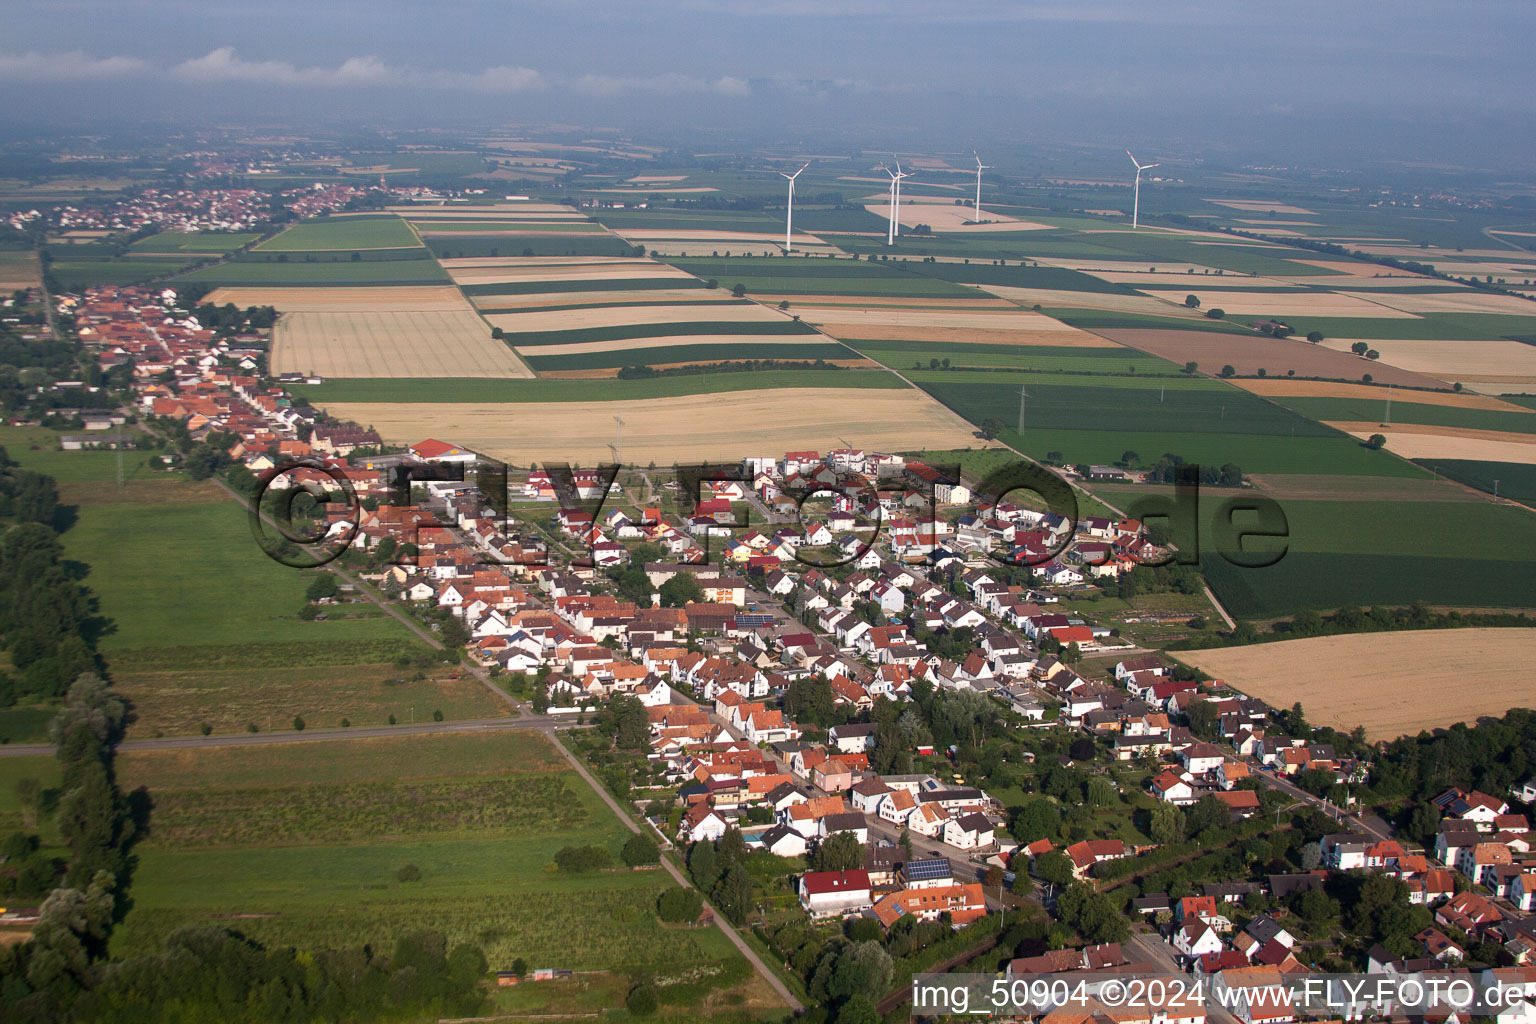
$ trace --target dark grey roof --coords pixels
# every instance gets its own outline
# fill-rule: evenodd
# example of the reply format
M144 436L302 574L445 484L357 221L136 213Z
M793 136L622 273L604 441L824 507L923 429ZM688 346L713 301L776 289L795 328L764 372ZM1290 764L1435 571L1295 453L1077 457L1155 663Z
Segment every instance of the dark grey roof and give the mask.
M824 830L829 834L835 832L861 830L867 827L865 815L860 812L846 812L826 815L821 819Z

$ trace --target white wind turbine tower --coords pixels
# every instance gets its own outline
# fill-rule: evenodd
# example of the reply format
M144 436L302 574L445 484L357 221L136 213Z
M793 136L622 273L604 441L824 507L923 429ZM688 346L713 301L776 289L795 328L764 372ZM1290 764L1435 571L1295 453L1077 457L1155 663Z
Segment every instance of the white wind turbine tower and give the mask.
M889 189L889 210L888 245L893 245L897 234L897 222L899 199L899 180L909 175L893 171L881 164L880 169L885 171L891 178Z
M1136 168L1136 173L1133 204L1133 230L1137 229L1139 218L1139 185L1141 172L1161 165L1159 164L1140 165L1127 148L1127 153Z
M893 221L895 235L899 237L899 214L901 202L901 181L909 175L902 172L898 158L893 152L893 160L896 165L895 188L895 203L896 215Z
M982 164L977 153L973 149L973 155L975 159L977 167L976 172L976 195L974 208L975 214L975 223L981 223L981 206L980 202L981 194L981 186L982 170L989 169L989 165Z
M792 175L779 172L788 181L788 194L786 220L786 237L785 250L787 254L791 249L793 200L795 189L795 180L809 165L808 161Z

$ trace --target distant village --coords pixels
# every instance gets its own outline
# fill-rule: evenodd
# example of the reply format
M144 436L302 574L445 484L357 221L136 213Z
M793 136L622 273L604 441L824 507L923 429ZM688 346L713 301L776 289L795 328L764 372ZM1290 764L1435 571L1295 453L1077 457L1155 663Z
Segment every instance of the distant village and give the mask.
M1371 764L1276 727L1276 710L1215 680L1198 678L1068 607L1077 592L1163 556L1139 521L1064 517L1020 504L977 504L966 483L902 455L853 449L768 453L743 459L738 480L703 484L696 499L650 472L605 483L597 471L512 470L495 501L474 483L482 457L448 439L425 438L396 451L367 426L332 421L300 399L305 382L267 377L265 331L217 332L177 307L171 292L107 287L57 301L104 370L132 362L137 417L183 425L193 438L229 437L228 457L258 477L305 458L354 489L358 502L332 502L316 511L327 533L376 558L363 577L392 599L454 619L469 660L497 676L537 679L544 713L579 718L626 698L644 706L650 768L675 789L675 813L651 816L662 839L682 849L739 831L748 848L808 859L837 836L852 836L862 854L857 865L801 873L794 890L808 920L871 918L888 930L905 918L962 928L1006 909L1002 889L1023 874L1039 878L1047 908L1074 882L1094 883L1158 848L1101 838L1068 843L1022 830L995 795L946 766L953 751L916 743L895 759L873 714L880 701L911 708L916 692L974 693L1021 730L1065 730L1092 743L1086 760L1147 766L1146 798L1182 813L1217 807L1221 823L1262 837L1267 793L1319 809L1339 825L1302 851L1309 870L1204 885L1204 892L1145 892L1132 901L1140 940L1053 949L1011 961L1010 975L1182 971L1252 993L1309 970L1296 955L1300 930L1286 908L1340 872L1365 872L1397 881L1433 917L1408 950L1371 949L1371 973L1467 972L1468 939L1502 948L1505 962L1484 979L1517 980L1536 995L1536 861L1526 807L1536 801L1536 781L1505 795L1450 788L1432 802L1440 823L1433 849L1418 850L1296 786L1303 777L1356 786L1370 777ZM93 414L63 445L86 448L134 444L122 414ZM829 727L796 720L794 694L812 681L827 690L840 722ZM1298 1017L1288 1002L1244 997L1232 1014L1247 1024L1283 1024ZM1102 1019L1200 1024L1187 1009ZM402 491L398 467L434 467ZM799 494L825 498L803 523ZM1535 1020L1524 1003L1503 1024Z

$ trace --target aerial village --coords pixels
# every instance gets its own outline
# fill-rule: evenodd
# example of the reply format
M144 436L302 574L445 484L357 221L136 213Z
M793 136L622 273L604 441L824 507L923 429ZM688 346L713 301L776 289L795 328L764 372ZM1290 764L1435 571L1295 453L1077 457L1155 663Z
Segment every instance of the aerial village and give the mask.
M1449 787L1431 802L1433 842L1411 843L1334 796L1370 777L1372 762L1286 726L1286 713L1180 667L1067 606L1078 589L1103 584L1163 555L1139 521L1064 517L1023 504L979 504L963 481L917 459L851 448L749 455L731 480L705 481L694 495L655 471L510 469L504 496L482 492L484 457L447 439L427 438L400 450L363 425L333 422L301 398L304 382L266 377L264 328L211 329L176 304L176 293L107 287L57 299L104 370L132 361L137 418L228 442L227 458L279 486L285 465L304 459L356 494L314 509L325 533L372 557L362 575L393 601L452 619L468 660L495 677L537 680L536 712L578 721L622 700L644 707L649 770L676 794L649 816L661 839L682 851L738 834L748 848L805 862L792 886L801 916L816 923L868 918L887 931L912 920L964 929L1032 898L1090 942L1050 941L1009 963L1010 975L1186 972L1242 993L1309 970L1303 951L1341 912L1329 881L1345 875L1402 887L1421 927L1402 935L1384 920L1351 921L1352 933L1393 936L1368 948L1370 973L1458 972L1536 987L1536 865L1528 816L1536 781L1499 795ZM1092 803L1098 782L1151 807L1155 844L1067 836L988 790L988 775L923 729L892 725L937 694L966 694L1018 736L1065 736L1033 768L1088 779L1071 801ZM1145 891L1169 849L1191 858L1212 835L1243 849L1239 875ZM1086 923L1085 899L1134 870L1142 889L1110 923ZM95 415L69 445L100 448L133 443L121 415ZM1301 1011L1285 1002L1241 997L1228 1005L1245 1024L1283 1024ZM1268 828L1299 805L1323 823L1306 840ZM1134 1020L1198 1022L1206 1011L1163 1008ZM1139 770L1146 784L1127 794L1117 766ZM1530 1020L1526 1003L1500 1021Z

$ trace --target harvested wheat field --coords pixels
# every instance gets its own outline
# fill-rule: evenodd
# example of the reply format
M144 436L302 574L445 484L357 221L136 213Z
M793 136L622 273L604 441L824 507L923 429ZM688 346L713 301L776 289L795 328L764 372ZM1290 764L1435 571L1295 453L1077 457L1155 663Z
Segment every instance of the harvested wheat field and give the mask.
M488 318L495 325L520 331L556 331L621 326L695 322L729 322L782 323L788 320L787 315L753 303L723 302L703 305L612 305L569 310L494 315ZM634 295L650 295L646 292Z
M1388 396L1387 388L1359 383L1296 380L1285 378L1265 378L1234 380L1237 386L1259 395L1276 396L1363 399L1372 400L1385 400ZM1536 410L1487 396L1445 391L1396 391L1392 396L1399 401L1417 404L1507 412L1536 413Z
M568 207L557 207L545 209L530 209L524 206L504 206L450 207L438 207L432 206L408 208L390 207L389 212L399 213L408 220L499 220L522 221L561 220L591 220L585 214Z
M998 232L1040 230L1050 230L1050 225L1018 219L983 208L982 215L984 223L974 224L975 211L968 205L955 205L953 201L923 202L904 198L900 206L898 220L902 226L910 228L920 224L929 224L935 232L947 233ZM889 219L889 206L882 202L872 202L864 208L876 216Z
M340 403L326 406L333 415L375 427L389 442L410 443L424 436L443 436L517 466L548 459L566 459L587 464L612 457L616 415L624 420L623 455L625 462L669 464L702 458L736 462L746 455L842 447L841 437L856 446L884 451L960 448L977 445L976 429L921 392L909 389L800 388L734 392L626 401L478 404Z
M1153 288L1175 290L1198 295L1207 290L1221 291L1220 304L1229 303L1229 292L1251 291L1256 288L1292 288L1291 282L1268 278L1233 274L1197 273L1193 274L1161 270L1152 273L1144 266L1139 270L1106 270L1084 269L1083 272L1109 282L1129 285L1134 288ZM1307 294L1306 288L1294 287L1296 293ZM1218 304L1215 299L1206 305ZM1182 300L1182 293L1177 298Z
M610 379L617 378L621 368L617 367L601 367L579 370L541 370L538 377L545 379ZM852 358L848 359L828 359L820 361L832 366L853 369L882 369L881 364L867 358ZM671 362L667 363L647 363L652 369L661 370L697 365L697 362Z
M1240 318L1244 316L1277 317L1298 316L1417 319L1416 315L1384 304L1386 299L1374 300L1370 298L1323 291L1270 292L1224 292L1205 303L1212 306L1219 303L1229 316ZM1197 294L1198 288L1190 288Z
M983 290L1026 307L1037 305L1047 307L1102 310L1118 312L1144 313L1163 317L1176 316L1187 316L1191 319L1198 319L1201 314L1184 309L1181 296L1162 298L1144 295L1124 295L1107 293L992 285L983 285Z
M987 311L949 310L876 309L839 307L824 308L819 305L803 305L791 308L805 321L815 323L834 321L845 324L866 324L874 326L944 328L968 328L980 330L1042 331L1054 330L1062 326L1059 321L1039 313L1014 307Z
M1143 351L1180 365L1194 360L1202 372L1214 374L1231 364L1239 375L1252 375L1264 368L1268 374L1282 376L1292 369L1299 376L1358 380L1368 372L1376 383L1432 389L1444 386L1440 380L1296 339L1195 331L1130 328L1107 328L1095 332L1120 344Z
M773 334L685 334L662 336L519 346L522 355L537 357L603 352L622 352L678 346L727 345L736 347L768 344L776 346L825 346L833 343L820 334L777 335ZM518 335L509 333L506 342L518 345ZM505 319L492 316L493 321Z
M539 257L507 256L480 256L476 257L447 257L437 260L445 269L477 268L529 267L540 268L623 264L629 262L603 256L561 256Z
M734 304L736 300L727 291L698 288L678 288L674 289L567 291L527 293L471 295L468 300L477 308L505 310L532 309L543 307L590 306L597 307L627 306L635 309L638 302L683 303L707 309L717 306Z
M1219 277L1232 280L1240 286L1250 286L1259 279L1246 274L1224 273L1218 269L1199 264L1153 260L1129 260L1066 258L1041 258L1039 264L1092 273L1126 273L1141 276L1148 275L1150 266L1156 266L1159 274L1170 273L1183 278L1193 277L1198 280ZM1186 274L1192 270L1194 275Z
M415 204L386 207L387 212L433 216L476 216L505 213L510 216L524 216L532 214L541 214L585 217L580 212L564 204L521 201L507 204L457 204L450 205Z
M782 295L754 293L753 297L759 302L776 305L781 301L787 301L791 309L796 311L808 304L814 307L860 307L870 309L894 309L903 308L928 309L978 310L1017 309L1016 305L1004 299L982 295L949 299L888 296L817 295L809 301L805 295Z
M1459 381L1465 387L1486 395L1525 395L1536 394L1536 378L1524 377L1509 377L1503 378L1487 375L1482 375Z
M434 229L429 223L413 222L419 236L424 239L444 239L498 238L507 240L509 245L519 237L536 234L539 239L589 238L606 233L599 227L581 228L574 224L568 226L560 224L552 225L509 224L504 227L459 230L441 226Z
M1287 204L1257 200L1229 200L1207 199L1207 202L1245 212L1259 212L1314 217L1318 215L1313 211Z
M1454 382L1471 378L1523 380L1536 380L1536 347L1509 340L1480 341L1470 340L1388 340L1367 340L1367 344L1379 352L1381 360L1394 366ZM1326 347L1347 352L1356 339L1330 338L1321 343Z
M1346 731L1363 724L1370 740L1384 740L1490 716L1501 716L1511 708L1536 706L1536 691L1527 668L1536 656L1536 629L1486 628L1358 634L1257 644L1244 647L1177 654L1178 658L1277 708L1300 702L1310 722ZM1455 700L1445 699L1447 680L1476 680L1476 686L1460 685Z
M782 242L733 240L724 244L719 240L705 240L696 238L665 241L635 242L645 245L649 254L656 256L679 257L703 257L718 251L737 257L752 257L775 256L784 252ZM798 251L810 251L814 246L797 243ZM822 248L815 248L817 252L829 250Z
M604 188L589 190L594 192L641 195L665 193L670 194L701 193L708 193L719 192L717 188L704 186L682 187L653 187L638 186L627 188Z
M1502 314L1536 317L1536 302L1516 296L1485 292L1469 288L1451 291L1428 293L1380 293L1372 296L1376 302L1410 313L1452 312Z
M1050 317L1015 307L995 311L884 309L803 306L791 308L805 321L819 326L825 333L841 339L874 341L890 340L1074 347L1113 347L1113 343L1088 332L1073 328Z
M692 240L712 242L771 242L784 239L783 231L764 231L749 232L703 229L695 230L621 229L612 232L630 241L641 242L683 240ZM791 236L794 244L818 244L822 241L814 235L796 232Z
M628 264L556 267L545 266L520 268L510 267L451 268L449 272L455 283L462 285L555 282L577 280L625 280L671 278L692 280L692 276L669 266L648 261L634 261Z
M435 377L524 378L534 375L505 344L490 337L489 329L474 311L450 312L295 312L282 314L274 330L270 370L275 374L295 372L326 377L353 378L431 378Z
M271 305L281 312L357 312L467 311L471 308L457 288L446 285L433 286L363 287L223 287L210 292L203 301L216 305L231 303L239 307Z
M1386 450L1406 459L1489 461L1528 464L1536 464L1536 435L1419 424L1397 424L1386 426L1376 423L1348 421L1337 421L1326 424L1365 441L1373 434L1383 434L1387 439Z

